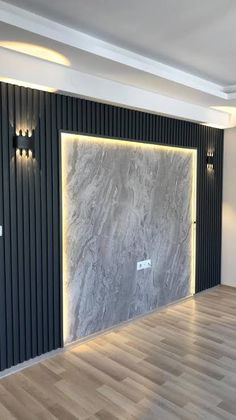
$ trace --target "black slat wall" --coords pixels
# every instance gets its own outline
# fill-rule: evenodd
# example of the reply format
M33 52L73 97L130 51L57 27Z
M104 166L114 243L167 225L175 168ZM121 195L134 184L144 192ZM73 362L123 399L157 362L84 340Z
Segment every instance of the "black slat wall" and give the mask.
M220 284L221 246L222 161L223 155L223 131L187 122L79 99L22 88L0 83L0 222L3 226L4 235L0 240L0 371L33 357L62 346L62 310L61 303L59 181L59 129L116 137L148 141L187 147L198 148L197 214L197 237L196 286L197 292ZM22 159L16 155L13 145L13 137L18 129L35 129L36 147L36 159ZM216 157L214 176L206 172L206 152L213 149Z

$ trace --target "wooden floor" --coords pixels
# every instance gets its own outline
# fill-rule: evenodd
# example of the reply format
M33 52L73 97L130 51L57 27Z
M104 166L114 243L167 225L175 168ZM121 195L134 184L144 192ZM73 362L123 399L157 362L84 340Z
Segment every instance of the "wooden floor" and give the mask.
M99 420L157 419L164 420L185 419L189 420L200 419L236 419L236 289L220 287L129 324L120 329L69 350L29 368L0 380L0 420L15 419L29 420L38 419L52 419L71 420L80 419Z

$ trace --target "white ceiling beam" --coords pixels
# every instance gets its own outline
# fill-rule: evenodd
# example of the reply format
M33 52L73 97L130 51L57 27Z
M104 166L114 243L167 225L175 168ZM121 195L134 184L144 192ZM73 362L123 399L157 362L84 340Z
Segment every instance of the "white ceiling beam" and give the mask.
M96 100L103 102L157 114L168 115L174 117L208 124L222 128L227 128L231 126L231 119L230 114L205 107L188 103L148 91L81 72L56 64L47 62L30 56L0 48L0 79L5 77L20 80L24 82L47 86L47 87L56 89L60 92Z

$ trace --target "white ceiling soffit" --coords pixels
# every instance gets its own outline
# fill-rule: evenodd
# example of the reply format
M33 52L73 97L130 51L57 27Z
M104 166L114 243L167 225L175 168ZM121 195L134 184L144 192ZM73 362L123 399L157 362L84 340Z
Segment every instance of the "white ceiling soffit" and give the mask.
M75 95L86 98L94 98L101 102L110 103L148 112L153 113L167 115L181 119L191 120L220 128L230 127L231 123L231 117L229 113L218 110L187 103L179 100L134 87L109 80L89 74L84 73L54 63L46 62L30 56L0 48L0 60L1 78L6 81L10 80L19 80L28 84L44 86L49 87L51 91L57 91L59 86L62 93L66 92Z
M0 1L0 6L1 12L0 19L1 21L29 31L56 41L111 60L149 73L184 85L224 99L228 98L230 94L226 93L225 87L193 75L144 56L103 41L99 39L42 17L4 2Z
M39 72L35 66L36 72L33 76L29 70L26 79L26 70L19 72L9 58L17 56L18 64L21 55L25 59L38 64L38 69L40 68L39 61L30 57L1 49L0 76L10 77L18 80L29 81L54 88L66 92L131 107L169 115L179 118L183 118L200 122L221 128L226 128L234 126L234 119L230 113L189 103L153 92L122 84L118 82L91 75L66 67L54 65L54 73L59 75L50 81L50 75L45 75L46 64L52 69L52 63L44 63L44 69ZM0 1L0 21L36 35L78 50L120 65L124 65L146 74L155 76L164 81L174 83L185 88L189 88L203 93L221 101L219 105L236 98L236 86L229 87L220 85L175 68L144 56L122 48L45 18L4 2ZM84 86L85 82L92 85L93 89ZM95 79L99 84L98 88L94 86ZM6 68L9 62L12 67ZM135 105L134 98L138 99ZM54 84L57 79L57 86ZM78 78L76 82L76 73ZM29 80L33 78L38 80ZM101 92L104 87L105 91Z

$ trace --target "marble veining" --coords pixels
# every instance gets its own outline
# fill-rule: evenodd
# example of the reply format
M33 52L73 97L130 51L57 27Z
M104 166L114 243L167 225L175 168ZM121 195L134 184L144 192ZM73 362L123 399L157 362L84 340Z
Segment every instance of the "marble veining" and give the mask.
M161 306L189 295L192 270L192 215L193 159L196 152L160 146L149 146L112 140L97 139L89 137L64 134L62 140L63 247L64 315L64 334L65 344L84 337L153 310ZM137 262L151 258L153 268L137 271Z

